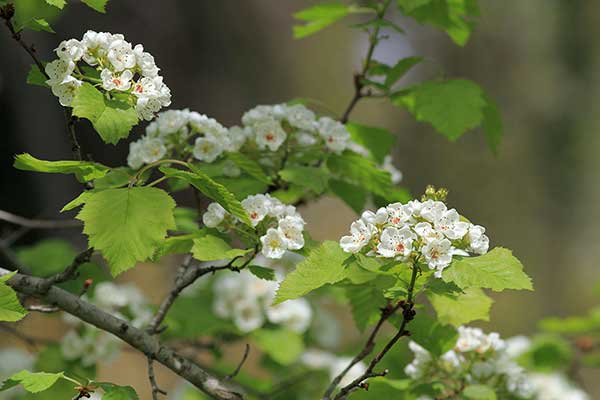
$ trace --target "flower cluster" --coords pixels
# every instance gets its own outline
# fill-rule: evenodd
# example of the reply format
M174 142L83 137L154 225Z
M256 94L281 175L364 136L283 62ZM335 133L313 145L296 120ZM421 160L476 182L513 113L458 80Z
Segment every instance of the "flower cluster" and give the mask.
M49 78L46 82L51 88L54 95L58 97L61 105L70 106L77 90L85 80L103 88L108 92L129 94L134 101L136 111L139 117L150 121L161 108L170 105L171 95L169 88L163 83L163 78L158 74L159 70L155 63L154 58L150 53L146 52L141 44L134 46L125 40L123 35L104 32L96 32L90 30L84 34L82 40L72 39L61 42L55 50L58 58L46 65L45 71ZM88 72L91 66L92 72Z
M500 392L504 391L520 398L530 398L533 393L533 388L528 380L525 370L516 363L512 357L506 342L496 333L485 334L481 329L469 327L458 327L459 336L453 349L436 358L425 349L413 341L408 344L415 356L414 360L406 366L405 373L410 377L418 381L441 380L463 379L469 384L491 384L498 383L504 387L495 388Z
M304 333L308 328L311 322L313 313L308 301L302 298L287 301L277 305L272 305L279 282L263 280L258 278L245 269L238 274L219 275L213 287L214 294L213 309L215 314L222 318L231 319L240 332L248 332L258 329L263 326L266 321L270 323L279 325L298 333ZM279 267L275 266L278 280L282 280L284 275ZM262 265L267 264L266 260L255 259L254 261ZM301 257L288 252L290 258L296 258Z
M340 357L325 351L317 349L309 349L303 353L300 359L301 363L310 369L323 370L327 370L330 376L330 380L332 380L345 370L344 369L352 362L352 357ZM362 361L355 364L344 376L338 385L340 387L346 386L363 375L367 368L365 364Z
M350 235L341 237L340 245L345 252L356 253L364 251L368 255L406 261L410 259L422 258L435 273L436 277L440 277L443 270L451 263L453 255L485 254L488 250L489 240L483 227L464 221L455 209L448 209L443 202L429 199L425 201L412 200L406 204L394 203L375 211L365 211L359 219L351 224Z
M298 250L304 247L304 238L303 234L305 222L294 206L285 204L267 194L248 195L241 203L248 215L253 227L260 234L261 252L266 258L279 259L284 256L287 250ZM224 208L217 203L211 203L202 217L203 223L208 227L220 227L226 229L240 223L237 219L232 217Z
M117 354L120 346L119 340L110 334L100 330L88 324L83 324L81 320L66 314L64 319L76 328L67 333L62 339L61 348L63 356L68 360L79 360L83 366L90 366L95 364L100 360L109 360ZM120 285L109 282L103 282L96 285L91 302L101 309L123 319L130 321L135 328L140 328L149 323L152 317L152 311L144 296L135 286L127 284Z

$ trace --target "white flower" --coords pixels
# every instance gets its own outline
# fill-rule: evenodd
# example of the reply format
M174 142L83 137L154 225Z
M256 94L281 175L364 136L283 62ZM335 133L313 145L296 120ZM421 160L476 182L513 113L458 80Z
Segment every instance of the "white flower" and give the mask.
M203 215L202 220L205 226L213 228L219 225L223 220L227 212L220 204L213 202L208 205L207 210Z
M184 110L169 110L159 113L156 119L153 123L157 132L159 132L160 136L167 136L178 132L185 129L186 125L188 122L188 113ZM148 126L147 132L148 134L148 129L151 126Z
M164 144L161 139L157 138L144 138L141 142L141 146L139 150L142 158L143 162L147 164L152 163L159 160L165 156L166 152L166 148Z
M584 392L576 387L566 379L564 375L558 373L548 374L534 373L536 374L531 374L529 378L534 388L534 391L538 399L543 400L587 400L591 398Z
M70 39L66 41L62 41L59 45L55 50L56 53L60 59L73 61L77 61L81 59L87 50L86 46L81 42L75 39Z
M241 202L242 205L247 212L253 227L256 226L259 222L263 220L268 213L269 213L270 203L269 197L261 194L249 196Z
M335 363L336 357L332 354L328 352L322 350L316 349L308 349L301 355L300 360L301 363L312 369L326 369Z
M269 228L266 234L261 237L260 241L262 245L262 253L265 257L277 259L283 257L287 248L283 238L280 234L278 230L273 228Z
M212 137L207 136L205 137L198 137L195 142L193 153L194 157L199 160L207 162L212 162L223 153L223 149L219 141Z
M460 221L460 216L455 209L451 209L441 212L434 220L434 225L435 229L441 232L447 237L452 240L462 239L467 232L469 228L468 222Z
M270 119L257 123L254 127L256 137L255 139L258 146L261 150L267 148L272 151L276 151L284 142L287 136L287 135L277 120Z
M366 372L367 368L365 364L361 361L356 364L350 368L346 374L339 383L338 387L342 387L346 386L350 384L355 380L359 378ZM341 357L336 360L330 367L330 379L334 379L336 377L347 368L347 366L351 363L352 359L351 357Z
M342 249L346 252L352 253L356 253L360 251L363 247L367 245L376 231L376 229L373 225L365 223L363 220L359 220L352 223L350 230L351 235L347 236L343 236L340 240L340 245Z
M335 153L340 153L346 149L350 136L345 126L339 122L328 117L323 117L319 119L318 125L319 125L318 129L319 133L324 140L327 147Z
M68 107L72 105L73 98L74 98L77 91L82 85L82 81L76 79L70 76L69 76L61 83L51 85L52 92L55 96L59 98L59 103L63 106Z
M440 240L439 239L433 240L427 243L422 247L421 251L430 269L435 269L437 270L435 274L436 277L441 277L442 270L450 264L452 260L452 246L449 240L444 238Z
M244 300L236 303L233 308L233 321L237 328L242 332L249 332L260 328L264 322L264 317L261 309L258 303L252 300Z
M409 227L403 227L400 229L393 227L386 227L383 231L380 238L380 241L377 247L377 252L384 257L392 258L398 256L402 258L408 257L412 250L412 243L416 236L410 229Z
M139 44L133 48L133 52L135 56L137 66L145 77L157 77L159 70L155 63L154 57L149 53L144 51L143 45Z
M297 141L300 146L311 146L317 143L317 139L313 134L306 132L299 132L296 137Z
M441 217L442 213L446 211L447 209L446 205L442 202L438 201L428 200L420 204L419 208L420 216L430 222L434 222Z
M267 317L270 322L276 324L280 324L293 331L299 333L304 333L308 328L312 319L312 310L307 300L302 298L287 301L274 306L270 306L266 310Z
M393 225L397 226L401 226L407 223L411 223L413 220L413 215L411 207L398 202L397 203L393 203L387 206L387 210L389 217L389 222Z
M140 79L134 83L132 92L135 96L148 98L159 95L153 78L145 77Z
M238 151L245 143L250 134L250 130L247 128L242 128L238 126L233 126L228 130L228 134L229 141L226 150L230 152L234 152Z
M82 57L87 64L94 66L98 64L98 59L105 56L108 49L109 44L112 39L112 35L110 33L102 32L97 32L89 30L83 35L82 44L85 46L86 50Z
M136 142L131 142L129 146L129 152L127 160L128 165L133 169L139 169L144 163L141 150L142 148L142 144L141 140Z
M49 78L46 83L51 86L57 85L63 83L69 79L69 78L74 79L70 75L74 70L75 64L72 60L62 59L58 59L48 63L45 67L45 71Z
M102 80L102 87L106 90L115 90L124 91L128 90L131 86L131 80L133 77L133 73L129 70L125 70L119 75L114 74L108 69L103 69L100 76Z
M410 340L409 345L409 349L413 352L415 357L411 363L406 366L404 372L410 377L414 379L420 379L424 374L424 370L427 365L431 360L431 356L429 352L415 342Z
M429 242L435 240L440 240L444 238L443 234L435 230L430 223L426 222L419 222L414 226L414 230L419 236L425 240L425 242Z
M196 112L191 112L189 116L189 122L193 129L200 133L203 133L208 136L221 140L223 142L222 147L225 147L225 141L228 141L227 135L228 131L218 122L215 119L207 117L206 115L200 114Z
M301 249L304 245L305 241L303 236L304 222L300 217L287 216L279 221L278 227L278 231L284 242L286 247L291 250L296 250Z
M386 208L382 207L375 212L369 210L362 212L361 218L365 223L375 225L381 225L387 222L388 218L388 212Z
M154 114L159 111L162 105L158 99L147 97L139 97L136 104L135 109L139 117L142 119L150 121L154 118Z
M383 164L381 166L382 169L390 173L391 182L394 184L397 184L401 182L403 178L403 175L401 171L394 166L393 161L391 155L386 155L388 156L385 156Z
M485 228L481 226L471 224L468 229L469 251L478 254L484 254L488 252L489 246L489 238L485 234Z
M301 104L297 104L292 106L285 106L284 110L286 118L290 125L296 128L304 130L310 130L314 129L315 121L315 114L307 108Z
M130 43L126 41L121 37L113 37L113 41L109 45L107 56L115 71L121 71L125 69L133 68L136 64L136 57L134 53Z

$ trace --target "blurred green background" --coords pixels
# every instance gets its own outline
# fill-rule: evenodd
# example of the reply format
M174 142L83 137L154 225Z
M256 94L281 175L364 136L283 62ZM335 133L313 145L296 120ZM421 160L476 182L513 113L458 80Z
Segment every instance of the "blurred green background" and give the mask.
M375 59L391 62L408 55L424 55L428 61L403 78L405 84L433 77L442 69L448 77L466 77L482 85L499 104L503 114L505 135L497 158L490 153L481 134L473 131L452 144L427 126L415 123L409 114L382 101L367 100L360 103L351 119L357 122L385 127L396 134L399 142L394 152L395 164L404 172L404 184L417 196L428 183L450 189L449 203L486 228L493 244L512 248L534 280L535 292L508 292L495 296L491 322L481 326L507 336L534 331L539 318L582 313L600 298L593 291L600 279L597 261L600 257L600 156L600 115L597 105L600 101L600 1L526 0L481 0L481 20L467 46L458 48L443 34L395 15L407 35L393 35L376 50ZM172 108L188 108L212 116L226 125L238 124L242 113L255 105L282 102L296 97L315 98L341 113L352 95L352 72L358 68L367 45L365 34L347 28L351 20L297 42L291 36L292 13L313 3L305 0L200 1L112 0L103 16L75 2L53 25L58 34L26 33L26 40L35 43L41 57L46 60L61 39L80 38L87 29L121 32L133 43L142 43L154 56L173 95ZM79 192L79 185L69 177L31 174L11 168L13 154L27 151L42 159L63 159L71 157L61 108L49 90L24 84L30 60L2 28L0 36L0 209L30 217L58 217L58 210ZM302 211L316 239L338 239L354 218L352 211L338 201L327 199ZM124 164L129 144L103 145L84 121L79 126L81 147L95 160L114 166ZM151 274L130 273L125 279L141 279L155 301L165 289L154 287L165 270L149 267ZM600 398L599 373L585 371L592 398ZM19 243L28 244L42 237L40 233L29 233ZM69 238L83 247L85 239L71 233ZM134 137L143 132L143 126L138 126ZM143 370L139 385L145 385Z

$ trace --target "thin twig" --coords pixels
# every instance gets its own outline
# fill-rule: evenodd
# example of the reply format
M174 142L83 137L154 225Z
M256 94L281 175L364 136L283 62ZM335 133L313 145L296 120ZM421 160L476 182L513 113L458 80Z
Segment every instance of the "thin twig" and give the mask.
M167 395L167 392L160 388L157 383L154 370L153 364L154 360L151 356L148 356L148 375L152 390L152 399L154 400L158 400L158 394Z
M62 272L56 274L45 279L45 287L49 289L52 285L63 283L72 279L76 278L78 274L78 270L80 266L90 261L92 254L93 256L94 248L89 248L77 255L71 264L65 268Z
M237 376L246 360L247 360L250 350L250 346L246 342L245 346L245 350L244 353L240 362L234 371L230 374L226 376L225 377L226 380L230 380Z
M31 219L24 217L2 210L0 210L0 220L22 227L32 229L57 229L76 228L82 226L82 222L74 219L55 220L35 219Z

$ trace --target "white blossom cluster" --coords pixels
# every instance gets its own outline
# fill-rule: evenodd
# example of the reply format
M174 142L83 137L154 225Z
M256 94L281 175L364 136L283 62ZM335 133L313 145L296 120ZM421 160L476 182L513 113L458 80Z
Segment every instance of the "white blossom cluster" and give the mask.
M330 380L332 380L345 370L344 369L352 362L352 357L340 357L328 352L318 349L309 349L303 353L300 359L301 363L310 369L323 370L327 370L330 376ZM363 375L367 368L365 364L361 361L356 364L347 372L338 385L340 387L346 386Z
M247 213L252 224L257 231L264 232L260 238L261 252L266 258L277 259L283 257L287 250L298 250L304 247L305 242L303 234L305 222L294 206L286 204L268 194L257 194L246 197L241 203ZM239 220L235 219L218 203L210 203L202 217L203 223L208 227L230 227L234 224L240 224Z
M277 281L269 281L260 279L245 269L238 274L220 275L216 280L213 287L214 294L213 307L215 314L222 318L231 319L238 330L245 333L261 328L267 321L272 324L279 325L298 333L303 333L309 328L313 315L312 310L307 300L302 298L287 301L276 305L272 305L279 283L283 279L284 275L279 267L275 266ZM266 259L257 258L253 261L262 265L269 265ZM299 256L288 252L286 258L298 258Z
M111 334L100 330L69 315L65 315L64 319L75 328L67 333L61 341L61 347L62 355L68 360L79 360L83 366L90 366L95 364L99 361L107 361L113 358L118 353L120 346L119 340ZM140 328L149 323L152 317L152 311L144 296L138 288L130 284L117 284L110 282L100 282L95 288L91 303L115 316L131 322L134 327Z
M49 78L46 82L51 88L54 95L58 97L61 105L70 106L77 90L85 80L89 81L109 92L130 94L135 101L135 109L139 117L150 121L161 108L170 105L171 101L170 89L165 85L152 55L145 51L141 43L134 46L125 40L123 35L104 32L97 32L89 30L83 36L82 40L72 39L61 42L55 51L59 58L46 64L45 71ZM84 66L91 67L100 72L100 79L85 74Z
M504 385L502 389L520 398L528 399L533 395L534 389L529 380L525 370L516 363L511 355L506 342L500 338L499 334L494 332L486 335L481 329L461 326L458 330L459 336L453 349L445 353L436 359L425 349L413 341L408 344L415 356L414 360L406 366L405 373L410 377L418 381L451 376L465 376L468 384L486 384L486 382L500 382Z
M359 220L352 222L350 229L350 235L341 237L340 245L345 252L356 253L364 251L369 256L390 258L406 262L411 256L422 258L431 269L436 271L435 276L440 278L442 272L451 262L454 255L485 254L489 247L489 240L485 233L485 228L462 220L456 209L448 209L443 202L431 200L422 201L414 200L406 204L394 203L375 211L365 211Z

